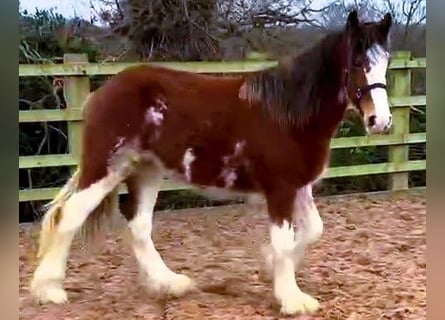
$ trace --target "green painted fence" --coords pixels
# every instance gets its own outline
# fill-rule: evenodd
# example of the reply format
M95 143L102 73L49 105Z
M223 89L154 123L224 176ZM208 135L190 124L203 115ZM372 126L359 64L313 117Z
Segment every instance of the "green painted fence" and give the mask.
M420 58L412 59L409 52L402 51L394 54L390 66L390 74L388 87L394 122L392 131L390 135L363 136L332 139L331 149L373 146L389 146L389 162L385 163L345 166L329 168L327 178L367 175L386 173L390 175L390 189L399 190L408 188L408 172L426 170L426 160L408 160L409 144L426 142L426 133L409 133L410 110L413 106L426 106L426 96L411 96L411 77L412 69L426 68L426 58ZM112 75L136 63L88 63L86 55L80 54L66 54L64 58L64 64L55 64L19 65L19 76L61 76L65 77L64 86L67 108L63 110L39 110L19 111L19 123L62 121L68 121L68 136L69 154L63 154L31 156L19 156L19 169L66 166L75 166L79 155L79 138L82 128L82 117L80 107L83 100L90 91L90 81L89 76L98 75ZM201 73L239 73L257 70L276 65L276 61L228 61L226 62L163 62L151 63L177 69ZM34 188L19 190L19 201L47 200L52 198L59 188ZM189 186L166 179L161 190L174 190L190 188ZM122 187L121 192L125 192L126 188Z

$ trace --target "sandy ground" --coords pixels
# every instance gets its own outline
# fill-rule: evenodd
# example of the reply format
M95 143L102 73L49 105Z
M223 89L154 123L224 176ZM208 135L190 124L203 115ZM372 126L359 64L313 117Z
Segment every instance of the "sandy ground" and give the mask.
M150 298L138 282L138 269L125 231L113 231L92 250L86 251L75 241L69 261L65 286L70 300L68 304L60 306L51 305L39 306L29 297L28 284L35 262L36 226L28 225L20 227L20 319L46 319L222 319L280 319L272 294L270 282L262 276L259 257L259 247L267 241L267 216L250 212L241 206L210 209L182 210L155 214L154 241L161 254L172 269L186 273L196 279L204 291L193 293L178 299L162 300ZM322 305L318 313L312 316L296 316L292 319L341 319L352 320L383 319L426 319L426 204L424 196L404 194L374 198L361 196L341 199L318 199L317 203L325 224L325 232L321 240L308 250L303 268L297 273L300 287L320 300Z

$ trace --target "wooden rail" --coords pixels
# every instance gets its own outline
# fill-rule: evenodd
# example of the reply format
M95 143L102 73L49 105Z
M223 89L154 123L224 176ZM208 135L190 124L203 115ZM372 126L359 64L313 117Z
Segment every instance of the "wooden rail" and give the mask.
M331 149L373 146L389 146L389 162L385 163L345 166L329 168L327 178L367 175L385 173L389 175L389 187L394 190L408 189L408 172L426 170L426 160L409 161L408 156L408 150L409 144L426 142L426 133L409 133L410 110L413 106L426 106L426 96L411 96L411 75L412 69L426 69L426 58L420 58L412 59L409 52L396 52L391 62L388 83L391 105L394 121L392 132L388 135L338 138L332 139ZM82 131L82 116L80 108L82 102L90 90L90 81L89 76L98 75L113 75L128 67L139 63L88 63L85 54L67 54L64 58L64 64L32 64L19 65L19 76L61 76L65 77L64 90L67 108L63 110L39 110L19 111L19 123L63 121L68 121L68 136L69 154L60 154L19 157L19 169L68 166L73 167L77 164L79 152L79 137ZM239 73L259 70L276 65L276 61L229 61L227 62L163 62L151 63L177 69L201 73ZM19 201L47 200L52 198L59 188L19 189ZM161 190L176 190L189 188L189 186L170 180L165 180ZM127 192L122 185L121 192Z

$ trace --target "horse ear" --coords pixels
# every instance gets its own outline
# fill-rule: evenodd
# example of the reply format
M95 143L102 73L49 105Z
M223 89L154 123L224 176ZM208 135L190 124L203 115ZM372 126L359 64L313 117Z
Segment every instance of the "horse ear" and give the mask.
M359 25L359 22L357 10L354 10L350 12L347 19L346 28L348 31L356 29Z
M387 35L392 25L393 21L391 13L387 12L389 13L386 13L382 20L380 22L380 29L385 36Z

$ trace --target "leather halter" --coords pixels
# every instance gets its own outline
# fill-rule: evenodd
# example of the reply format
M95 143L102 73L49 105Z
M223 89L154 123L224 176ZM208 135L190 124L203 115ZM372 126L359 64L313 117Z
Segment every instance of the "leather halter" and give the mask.
M359 88L356 89L355 95L356 101L355 99L355 103L360 109L360 104L361 100L365 94L372 90L377 88L381 88L386 90L386 85L382 83L375 83Z
M358 108L359 112L363 114L363 111L361 107L361 101L365 94L369 92L374 89L379 88L386 90L387 86L383 83L381 83L377 82L377 83L370 84L362 87L357 88L355 91L355 100L353 101L354 105ZM345 80L346 88L348 88L351 84L350 70L356 67L352 62L352 53L349 49L347 56L348 68L344 70L345 72ZM350 45L350 40L348 37L348 48Z

